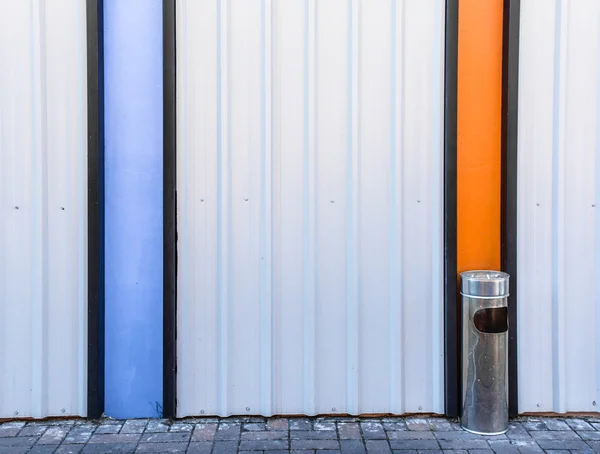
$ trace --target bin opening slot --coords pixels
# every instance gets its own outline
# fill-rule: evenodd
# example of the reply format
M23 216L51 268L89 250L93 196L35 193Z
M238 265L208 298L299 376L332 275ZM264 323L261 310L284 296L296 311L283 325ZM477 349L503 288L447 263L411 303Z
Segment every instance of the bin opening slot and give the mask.
M508 318L507 307L494 307L496 308L479 309L474 315L473 322L477 330L483 333L495 334L500 333L505 333L508 329Z

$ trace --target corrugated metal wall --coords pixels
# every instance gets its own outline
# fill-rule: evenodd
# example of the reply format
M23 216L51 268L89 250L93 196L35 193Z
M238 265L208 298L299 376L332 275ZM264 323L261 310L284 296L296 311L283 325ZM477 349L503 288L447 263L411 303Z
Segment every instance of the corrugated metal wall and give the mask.
M594 0L561 1L521 0L521 13L519 103L518 246L519 299L518 314L519 412L546 411L598 411L600 382L600 2Z
M444 2L440 0L250 0L241 2L225 0L177 1L178 169L178 415L370 413L443 412L443 139Z
M0 1L0 418L78 415L86 415L86 362L87 340L86 310L87 292L87 211L86 207L87 193L86 21L85 2L78 0L51 0L47 1Z

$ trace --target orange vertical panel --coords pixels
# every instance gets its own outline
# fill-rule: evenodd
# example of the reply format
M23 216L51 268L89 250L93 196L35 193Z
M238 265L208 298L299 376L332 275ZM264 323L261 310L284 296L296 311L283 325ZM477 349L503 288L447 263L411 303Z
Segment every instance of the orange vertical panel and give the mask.
M501 128L503 0L460 0L459 9L458 90L458 139L457 162L458 220L457 268L459 272L469 269L499 269L501 236L500 226L501 200Z

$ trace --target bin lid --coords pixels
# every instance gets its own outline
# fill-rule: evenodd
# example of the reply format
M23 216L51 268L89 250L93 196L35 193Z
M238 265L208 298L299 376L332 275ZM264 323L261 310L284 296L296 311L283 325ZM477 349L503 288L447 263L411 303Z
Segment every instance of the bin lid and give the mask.
M506 273L498 271L486 270L474 270L460 273L461 279L461 293L466 296L483 297L496 297L501 298L509 295L509 280L510 276Z

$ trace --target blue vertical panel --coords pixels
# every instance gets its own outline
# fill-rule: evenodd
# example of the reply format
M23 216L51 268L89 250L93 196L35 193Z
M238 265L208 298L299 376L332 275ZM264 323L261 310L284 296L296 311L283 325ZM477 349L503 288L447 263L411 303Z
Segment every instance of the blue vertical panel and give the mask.
M163 142L162 123L162 4L161 0L104 0L105 99L106 243L106 356L105 411L111 417L156 417L162 414L162 296L163 266L162 231L163 227L162 180L163 171L162 156Z

